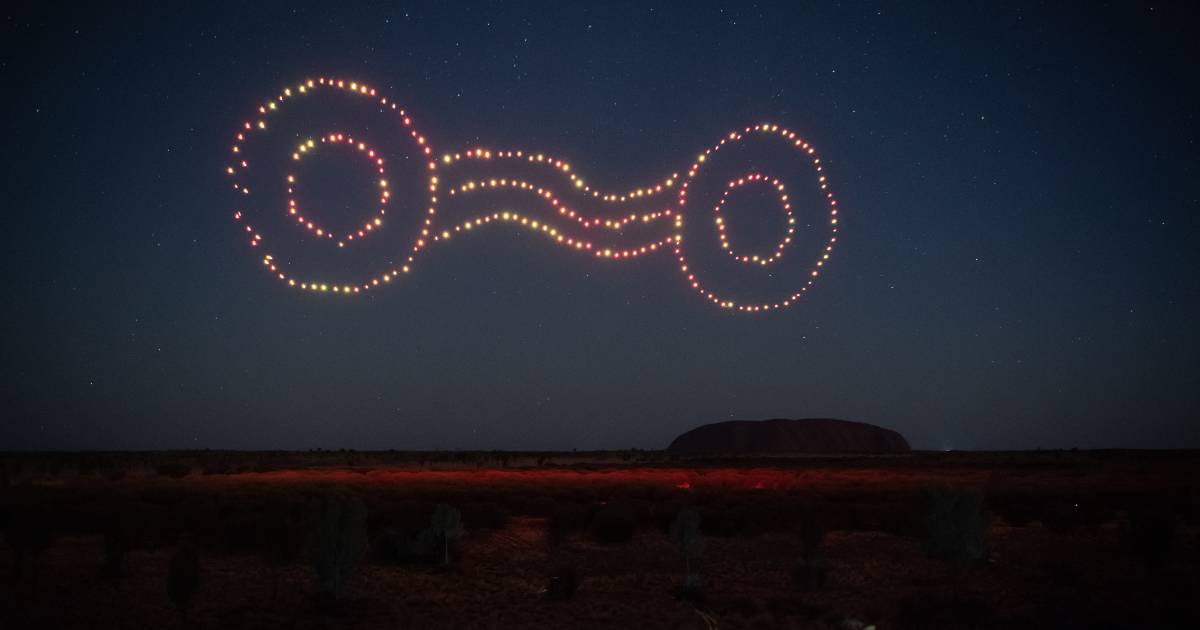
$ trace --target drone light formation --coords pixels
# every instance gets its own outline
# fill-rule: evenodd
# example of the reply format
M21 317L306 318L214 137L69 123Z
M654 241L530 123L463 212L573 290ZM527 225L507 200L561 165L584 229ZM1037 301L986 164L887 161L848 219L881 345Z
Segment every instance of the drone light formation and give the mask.
M383 225L383 217L386 213L386 205L390 197L387 180L385 174L383 158L376 155L376 151L362 142L356 142L352 136L338 133L332 133L320 138L320 143L331 145L344 144L353 148L370 160L380 176L378 180L380 206L377 217L367 221L357 228L337 237L337 247L345 247L346 242L352 242L356 237L360 239ZM290 172L286 177L288 198L288 214L304 227L319 237L335 238L334 232L321 226L301 212L294 195L298 177ZM297 162L314 150L320 145L309 139L299 144L291 158Z
M391 99L379 96L374 88L358 82L320 77L292 85L264 104L235 133L226 170L239 204L232 215L251 247L261 252L261 265L280 283L306 292L357 295L396 283L415 269L421 253L436 244L445 244L494 224L505 224L537 233L556 245L593 258L620 260L671 252L688 286L717 307L739 312L762 312L790 306L808 292L830 258L839 230L838 207L815 149L788 128L766 122L733 131L697 155L688 167L646 186L622 192L604 192L592 186L570 163L542 152L477 148L437 155L426 137L415 128L410 114ZM397 117L413 155L421 160L422 181L414 187L398 184L406 196L422 190L421 218L411 244L390 264L353 282L337 282L290 271L291 264L267 249L266 240L245 209L254 197L247 182L251 166L246 144L256 136L273 131L272 119L290 102L330 90L365 99L382 112ZM798 284L780 296L766 300L736 300L706 287L685 254L683 231L688 195L707 166L724 151L752 137L779 142L811 165L828 217L828 230L815 261ZM304 135L285 160L290 164L283 177L286 217L308 236L342 250L396 223L386 212L398 183L390 181L378 140L338 130L326 130ZM760 168L728 181L713 209L713 222L720 248L736 262L758 269L778 264L795 242L796 224L790 191L778 177L766 174ZM306 157L317 151L346 151L365 161L373 171L378 210L350 229L336 230L316 219L319 209L309 208L301 198L303 179L298 172ZM728 232L725 214L733 197L747 186L767 186L782 208L785 228L782 238L767 252L743 250ZM466 201L482 193L501 192L519 199L532 198L543 213L509 210L479 213L442 226L437 223L440 196ZM461 167L474 164L497 168L512 165L511 176L452 179ZM627 231L659 226L659 234L630 244L620 240ZM520 176L521 170L521 166L562 182L554 187ZM623 205L655 203L654 198L662 198L654 211L619 211ZM579 204L590 204L619 210L589 215Z

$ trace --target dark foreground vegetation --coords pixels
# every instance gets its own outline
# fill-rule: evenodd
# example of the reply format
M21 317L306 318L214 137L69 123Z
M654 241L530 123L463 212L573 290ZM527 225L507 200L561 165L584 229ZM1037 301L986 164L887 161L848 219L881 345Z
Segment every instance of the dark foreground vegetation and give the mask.
M1200 588L1200 454L1188 452L1073 452L926 454L871 458L790 458L684 459L661 452L563 453L368 453L341 451L297 453L0 454L0 628L868 628L1103 628L1196 627L1194 596Z

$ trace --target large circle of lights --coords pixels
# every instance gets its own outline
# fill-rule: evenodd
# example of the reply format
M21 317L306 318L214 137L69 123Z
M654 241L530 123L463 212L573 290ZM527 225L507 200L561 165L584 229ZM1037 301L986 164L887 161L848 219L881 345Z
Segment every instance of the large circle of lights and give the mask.
M251 247L259 251L262 267L283 284L306 292L348 295L370 292L412 273L423 251L497 223L535 232L552 243L597 259L622 260L671 251L688 286L714 305L739 312L761 312L791 306L811 288L829 260L839 229L838 207L815 149L791 130L775 124L758 124L735 130L697 155L687 168L647 186L623 192L604 192L591 186L567 161L537 152L473 147L459 152L435 153L426 137L416 130L410 113L372 87L358 82L321 77L294 84L264 104L236 130L227 171L238 201L232 216ZM804 182L786 178L774 168L745 170L715 193L712 218L720 248L751 273L754 268L777 269L788 250L796 247L799 225L792 209L799 184L817 192L824 219L808 220L806 231L815 232L819 248L802 277L772 300L738 298L736 286L718 291L702 282L700 269L685 254L684 221L690 195L703 203L702 178L711 165L752 140L782 151L811 171ZM387 210L400 199L418 209L419 217L407 245L353 280L338 280L328 271L315 273L299 268L301 264L268 247L262 211L281 202L258 198L251 189L252 167L279 162L281 157L290 165L279 178L288 222L301 226L307 238L337 244L336 251L346 255L350 244L387 229L404 226ZM335 230L318 218L319 210L305 206L299 167L311 151L349 151L368 161L376 178L377 212L349 229ZM378 115L389 116L405 138L372 137L358 131L285 130L278 132L292 139L286 156L251 156L253 140L269 135L280 112L293 104L321 93L335 93L359 99ZM779 201L785 220L784 233L772 250L752 253L737 249L723 213L736 204L730 201L743 186L766 186ZM395 146L404 142L402 163L414 167L424 181L390 183L383 148ZM428 196L421 200L408 191L427 191Z

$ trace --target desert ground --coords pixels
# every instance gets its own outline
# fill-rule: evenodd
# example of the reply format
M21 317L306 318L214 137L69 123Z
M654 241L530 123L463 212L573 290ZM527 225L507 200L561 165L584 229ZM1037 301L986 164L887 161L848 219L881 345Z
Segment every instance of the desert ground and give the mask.
M871 457L682 457L659 451L580 453L230 452L0 454L0 628L954 628L1193 627L1198 616L1191 597L1200 589L1200 452L1054 451L999 453L924 453Z

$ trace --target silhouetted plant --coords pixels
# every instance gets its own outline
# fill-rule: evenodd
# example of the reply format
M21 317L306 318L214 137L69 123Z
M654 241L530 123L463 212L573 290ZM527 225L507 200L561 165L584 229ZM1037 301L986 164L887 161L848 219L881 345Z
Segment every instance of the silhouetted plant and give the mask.
M987 536L991 521L983 507L981 498L978 494L947 485L928 487L925 492L929 504L925 520L926 531L925 548L927 554L931 557L953 562L959 565L969 565L987 557Z
M226 511L221 515L219 525L220 545L225 552L238 554L251 553L256 551L262 541L260 536L261 516L237 509Z
M565 561L558 564L550 574L546 591L546 598L552 601L564 601L572 598L580 583L580 578L575 563Z
M1149 501L1130 510L1129 515L1129 524L1121 533L1121 545L1130 553L1141 559L1150 573L1160 568L1169 558L1175 549L1177 522L1176 514L1169 503L1161 499L1153 502Z
M431 528L426 527L418 529L390 528L380 533L375 540L374 546L379 559L386 562L402 563L417 562L442 562L442 550L437 536Z
M296 554L296 542L292 529L288 524L286 515L282 511L274 510L262 515L258 528L259 550L266 565L277 569L289 565L294 561ZM274 576L272 593L274 599L278 597L279 585L282 571L276 570Z
M10 507L3 521L4 538L13 553L13 569L15 577L20 578L24 575L30 559L48 548L53 540L53 534L50 524L50 518L43 510L33 506L17 506Z
M990 603L978 596L967 596L957 595L951 601L950 610L952 619L962 627L971 628L989 627L994 615L994 610Z
M632 540L636 529L636 519L631 508L625 505L610 504L602 507L595 514L592 521L592 530L594 538L599 542L608 544L625 543Z
M593 516L590 507L576 502L559 502L550 506L550 512L546 523L547 533L547 540L551 546L556 546L565 540L568 534L574 531L578 531L586 528Z
M1010 525L1016 527L1024 527L1029 525L1032 521L1037 520L1037 511L1033 505L1026 500L1016 499L1009 497L1005 497L998 505L994 503L995 512L1005 520Z
M130 531L129 516L123 513L116 516L104 531L104 556L99 567L99 573L102 577L113 578L123 577L127 571L127 554L130 543Z
M471 523L473 530L495 530L504 529L508 524L511 517L508 510L494 502L471 502L463 505L462 511L465 520Z
M938 603L929 594L917 592L900 598L898 602L897 619L900 627L924 629L932 627L938 612Z
M359 499L352 497L343 497L330 493L312 502L309 509L308 520L307 551L314 570L319 608L324 613L334 612L366 544L366 508Z
M184 544L178 548L171 558L168 569L168 593L177 610L182 617L186 615L200 582L200 566L198 553L192 545Z
M1050 579L1049 587L1045 588L1034 612L1038 618L1029 620L1025 627L1079 627L1093 601L1093 597L1080 570L1069 562L1059 560L1047 566L1047 574Z
M460 511L446 504L438 504L435 508L432 516L430 529L441 543L443 554L443 564L450 564L450 550L452 542L456 542L461 536L464 530L462 525Z
M691 600L698 599L701 595L701 582L699 574L695 569L694 562L698 560L704 551L704 541L700 531L701 519L699 513L691 509L685 509L678 513L670 529L670 536L684 561L685 571L680 590L681 597Z
M794 585L801 590L813 590L823 587L827 579L829 565L821 546L824 535L824 528L819 514L813 506L807 506L800 514L799 522L800 554L793 567L792 576Z
M234 472L232 464L225 460L219 460L206 463L203 467L201 473L204 475L227 475Z
M125 478L127 473L126 469L123 467L116 466L105 469L103 474L106 480L114 482L119 481Z
M157 475L178 479L186 477L190 474L191 470L190 465L177 462L167 463L157 466Z

